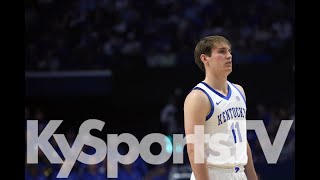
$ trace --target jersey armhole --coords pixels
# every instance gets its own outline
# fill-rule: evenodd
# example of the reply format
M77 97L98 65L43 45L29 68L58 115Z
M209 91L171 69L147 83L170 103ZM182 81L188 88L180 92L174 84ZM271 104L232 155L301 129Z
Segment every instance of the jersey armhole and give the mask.
M203 89L199 87L196 87L191 90L200 90L204 92L207 96L210 102L211 107L210 110L209 114L206 116L206 121L211 117L214 111L214 104L211 98L207 92Z

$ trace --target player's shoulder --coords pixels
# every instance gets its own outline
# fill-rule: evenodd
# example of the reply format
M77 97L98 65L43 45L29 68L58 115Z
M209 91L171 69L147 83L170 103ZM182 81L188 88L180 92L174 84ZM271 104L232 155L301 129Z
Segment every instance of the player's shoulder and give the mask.
M235 83L232 84L241 91L244 92L244 88L240 85Z
M205 93L202 91L200 90L202 89L193 88L195 89L192 89L186 97L185 99L188 100L192 100L196 101L205 99L207 98Z
M185 104L207 104L205 103L209 102L207 95L201 90L201 89L195 88L191 90L187 95L185 99Z
M245 97L245 91L244 91L244 88L241 85L235 83L232 83L244 96ZM231 82L230 82L231 83Z

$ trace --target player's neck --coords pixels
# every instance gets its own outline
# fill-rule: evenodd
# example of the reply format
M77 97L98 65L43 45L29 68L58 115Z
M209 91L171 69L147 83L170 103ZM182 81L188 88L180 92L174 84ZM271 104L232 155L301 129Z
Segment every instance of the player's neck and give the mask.
M227 76L218 76L210 75L208 74L204 80L205 84L206 83L213 88L218 91L222 93L222 94L226 94L228 93Z

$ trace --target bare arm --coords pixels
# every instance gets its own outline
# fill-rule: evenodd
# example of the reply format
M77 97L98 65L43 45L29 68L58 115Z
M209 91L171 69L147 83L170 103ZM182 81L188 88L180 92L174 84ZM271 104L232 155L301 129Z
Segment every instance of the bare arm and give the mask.
M248 179L249 180L258 180L256 172L254 166L253 162L251 149L249 144L247 141L247 151L248 161L246 165L245 166L245 173ZM237 84L233 84L237 87L244 97L246 99L245 93L243 88L239 85Z
M245 166L245 173L248 179L249 180L258 180L258 179L254 166L252 156L251 149L249 144L247 141L247 151L248 161L246 165Z
M186 97L184 105L184 120L185 130L186 136L193 134L194 134L194 126L197 125L204 125L206 116L209 113L210 109L210 103L208 98L204 93L199 90L194 90ZM195 163L194 150L194 144L187 143L187 149L188 155L192 170L197 180L209 180L206 162L204 159L204 163Z

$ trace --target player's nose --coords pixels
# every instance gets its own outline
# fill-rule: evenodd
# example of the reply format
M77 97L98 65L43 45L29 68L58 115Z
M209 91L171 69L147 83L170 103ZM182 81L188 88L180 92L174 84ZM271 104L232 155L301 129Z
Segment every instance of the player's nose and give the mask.
M232 59L232 55L229 51L226 56L226 58L231 60Z

